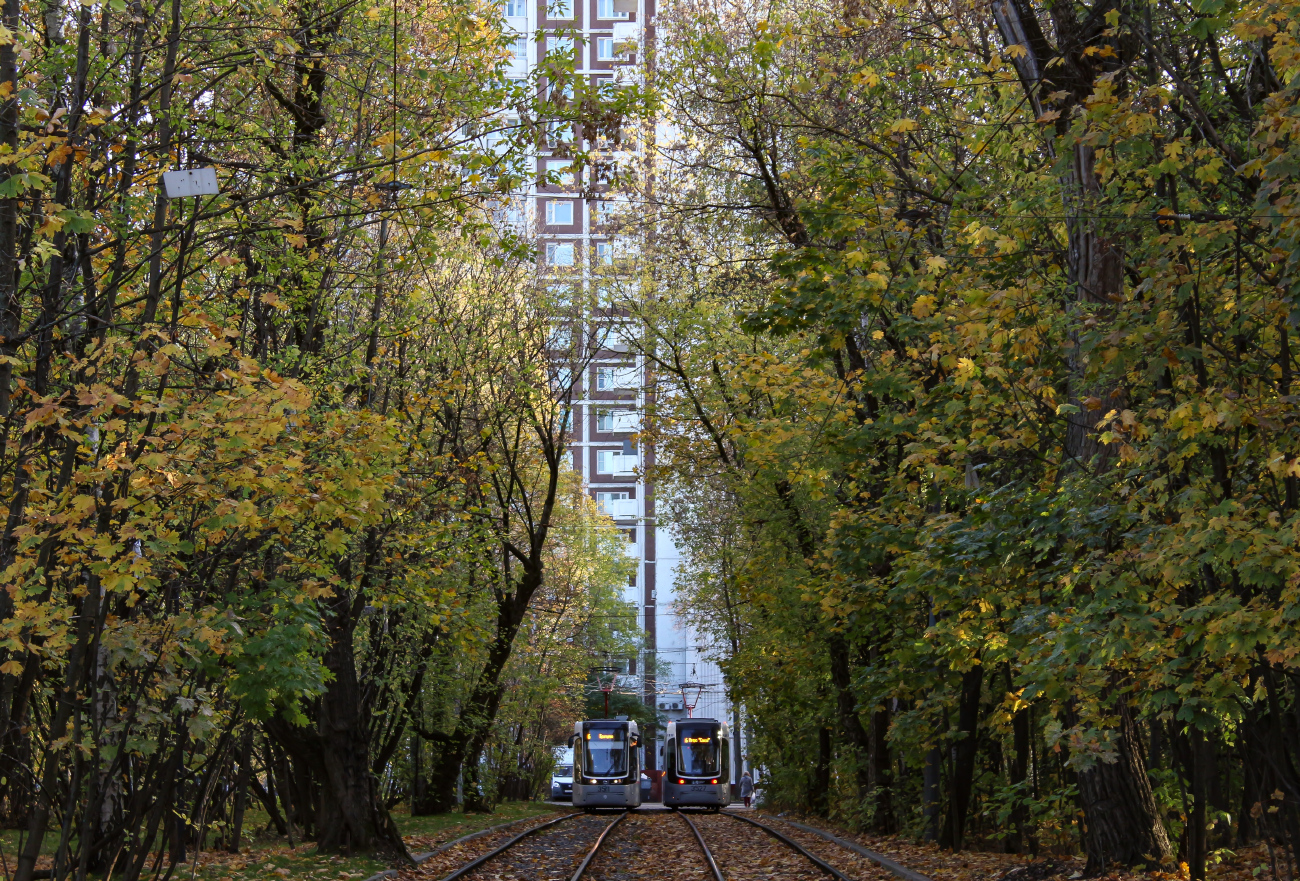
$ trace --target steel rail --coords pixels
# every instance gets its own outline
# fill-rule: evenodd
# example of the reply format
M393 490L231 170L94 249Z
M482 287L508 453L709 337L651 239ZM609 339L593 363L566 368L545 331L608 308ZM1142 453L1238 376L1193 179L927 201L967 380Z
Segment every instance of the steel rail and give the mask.
M780 818L780 822L790 825L805 832L816 835L869 859L905 881L933 881L929 877L906 867L881 854L863 847L857 843L839 837L825 830L793 821L786 818Z
M698 829L691 819L684 812L678 811L676 813L685 821L693 833L702 850L704 856L713 875L714 881L726 881L714 858L710 850L704 841Z
M528 829L511 838L503 844L487 853L460 867L444 877L441 881L456 881L479 868L493 858L507 850L523 839L537 832L547 829L560 823L582 815L574 811L558 818Z
M847 876L809 851L797 842L778 831L762 823L726 810L719 812L725 815L757 827L804 856L820 869L840 881L852 881Z
M628 815L629 811L623 811L600 833L592 847L575 872L571 877L570 881L580 881L589 866L610 832Z

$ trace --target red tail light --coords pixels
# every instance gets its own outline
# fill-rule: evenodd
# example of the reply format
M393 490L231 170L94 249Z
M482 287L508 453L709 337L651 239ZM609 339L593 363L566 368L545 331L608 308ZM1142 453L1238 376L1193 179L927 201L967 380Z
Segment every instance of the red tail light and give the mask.
M677 781L678 784L685 784L685 780L681 778L680 777Z
M718 780L716 779L711 779L710 782L712 784L717 784Z

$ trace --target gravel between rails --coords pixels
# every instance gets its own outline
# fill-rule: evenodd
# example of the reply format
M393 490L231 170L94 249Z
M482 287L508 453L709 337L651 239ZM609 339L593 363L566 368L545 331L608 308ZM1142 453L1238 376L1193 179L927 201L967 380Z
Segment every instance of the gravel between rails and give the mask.
M614 831L590 866L584 879L595 881L713 881L697 843L684 823L670 812L633 813Z
M596 814L578 817L524 839L480 868L468 877L474 881L568 881L601 833L617 817L612 814ZM469 860L463 858L458 865Z
M824 881L829 877L802 855L755 827L725 816L692 814L692 817L727 881ZM826 860L838 868L841 861Z
M527 821L512 825L508 828L459 844L445 851L437 853L417 866L404 866L398 869L398 881L426 881L443 878L457 868L501 845L514 836L527 829L555 819L556 815L540 815ZM559 825L562 826L575 822L571 820Z

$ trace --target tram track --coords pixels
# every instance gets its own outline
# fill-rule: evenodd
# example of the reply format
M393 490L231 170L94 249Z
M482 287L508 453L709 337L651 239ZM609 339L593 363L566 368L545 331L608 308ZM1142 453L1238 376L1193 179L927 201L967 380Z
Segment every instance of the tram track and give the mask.
M711 851L705 842L697 827L687 814L677 810L677 815L684 820L692 832L700 847L715 881L726 881Z
M721 815L727 816L738 821L752 825L804 856L824 873L839 881L853 881L837 869L788 836L767 825L753 819L728 811L720 811Z
M601 826L591 821L604 818L600 815L571 813L527 829L444 876L440 881L458 881L472 876L493 862L508 862L510 857L520 857L528 861L517 876L532 881L543 881L566 878L570 881L581 881L613 829L626 818L627 812L621 812L611 821ZM566 833L586 826L599 830L593 842L585 850L585 855L571 875L565 869L562 874L556 874L566 861L571 864L573 854L579 849L561 846L558 853L541 843L536 854L522 855L516 848L528 839L544 843L551 836L545 833L566 822L569 828ZM511 866L502 870L508 874L497 873L496 877L508 879Z
M816 870L816 877L827 877L840 881L862 881L846 874L788 835L766 824L724 809L720 814L746 826L757 829L783 847L785 851L792 852L802 858L805 864ZM677 812L690 829L703 854L714 881L744 881L755 873L752 866L741 864L734 867L728 865L728 873L724 873L698 825L686 812ZM734 842L719 841L720 845L732 850L732 860L723 859L724 864L735 861L743 854L752 862L769 863L773 860L760 858L761 847L736 847ZM769 869L763 877L800 878L809 877L807 870L801 871L787 864L785 869L775 868L781 874L773 875ZM713 825L713 820L705 820L704 825ZM867 877L875 876L876 872L869 872Z
M730 810L696 815L674 810L681 821L672 819L669 812L620 812L616 815L569 813L517 833L442 877L442 881L685 881L899 881L898 866L888 870L865 854L852 852L844 841L810 834L805 828L786 829L781 821L764 816L768 824ZM913 872L901 881L931 881ZM683 836L681 822L691 831Z

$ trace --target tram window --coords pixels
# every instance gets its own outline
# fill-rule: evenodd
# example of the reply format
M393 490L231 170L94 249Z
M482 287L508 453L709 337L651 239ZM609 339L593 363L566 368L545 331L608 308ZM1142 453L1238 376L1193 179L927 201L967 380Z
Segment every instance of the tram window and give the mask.
M667 740L665 752L665 777L670 778L677 776L676 747L676 738Z
M680 773L683 776L698 777L716 777L720 776L719 763L719 738L710 728L693 728L678 732L681 739L679 754Z
M721 742L721 757L719 774L719 778L726 782L730 780L730 741L724 738Z
M625 731L621 728L605 728L591 727L586 730L584 745L586 774L593 777L622 777L627 774L628 764L628 752Z

